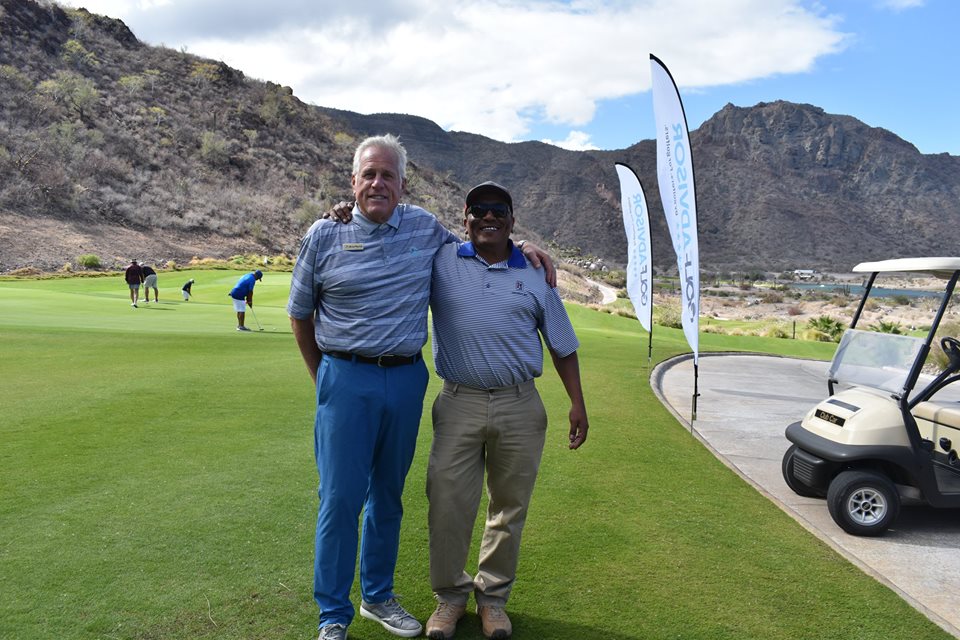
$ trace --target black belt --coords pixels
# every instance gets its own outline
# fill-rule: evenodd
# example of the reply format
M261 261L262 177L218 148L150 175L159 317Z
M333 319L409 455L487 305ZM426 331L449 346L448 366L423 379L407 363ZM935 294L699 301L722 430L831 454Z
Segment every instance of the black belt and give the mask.
M324 354L335 358L368 364L375 364L381 367L392 367L412 364L421 360L422 356L420 351L411 356L389 355L383 355L376 357L369 357L345 352L327 351Z

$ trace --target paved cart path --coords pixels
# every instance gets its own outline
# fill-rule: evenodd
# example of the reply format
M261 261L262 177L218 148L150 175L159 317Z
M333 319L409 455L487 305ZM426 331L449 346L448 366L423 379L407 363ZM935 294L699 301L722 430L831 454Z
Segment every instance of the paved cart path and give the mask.
M797 496L784 484L780 468L782 457L789 444L783 430L827 396L826 372L829 363L769 356L737 354L701 355L699 363L699 399L693 433L719 458L800 523L862 569L885 584L944 629L960 639L960 510L939 510L922 507L903 507L896 523L882 538L867 538L847 535L832 521L824 500ZM656 366L650 379L656 393L686 428L690 428L693 362L691 357L679 357Z

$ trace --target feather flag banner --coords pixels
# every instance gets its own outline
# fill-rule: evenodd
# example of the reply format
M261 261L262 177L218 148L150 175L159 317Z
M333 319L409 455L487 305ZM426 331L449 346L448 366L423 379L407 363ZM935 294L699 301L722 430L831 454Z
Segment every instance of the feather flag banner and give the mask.
M698 361L699 309L700 305L699 282L699 256L694 172L688 127L677 87L668 70L659 59L651 55L652 91L657 133L657 170L659 190L676 257L680 280L682 325L685 336L693 352L695 365Z
M652 333L652 276L651 245L648 208L642 186L635 172L627 164L616 163L616 170L620 181L622 214L627 241L628 263L626 273L626 284L628 296L637 314L638 319L643 327L648 333Z

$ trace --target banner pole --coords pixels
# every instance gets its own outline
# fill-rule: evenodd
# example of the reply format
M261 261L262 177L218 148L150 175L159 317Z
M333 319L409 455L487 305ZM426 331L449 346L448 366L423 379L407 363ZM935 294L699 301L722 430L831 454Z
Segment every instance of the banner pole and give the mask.
M690 430L693 431L693 423L697 417L697 400L699 396L698 389L698 365L695 359L694 368L694 388L692 398L692 409Z
M648 333L648 367L652 360L652 335L653 331L652 318L652 312L651 314L651 326L650 324L651 329Z

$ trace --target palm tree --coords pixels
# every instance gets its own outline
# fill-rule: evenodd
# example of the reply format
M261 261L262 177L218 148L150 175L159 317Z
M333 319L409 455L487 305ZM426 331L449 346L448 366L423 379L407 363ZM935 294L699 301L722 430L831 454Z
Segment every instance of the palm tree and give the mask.
M807 324L807 328L809 337L817 341L830 342L839 342L843 334L845 328L842 322L829 316L818 316L820 317L810 319Z
M876 332L900 335L904 335L905 331L900 323L896 321L884 321L882 320L868 328L871 330Z

